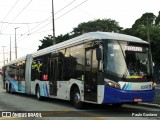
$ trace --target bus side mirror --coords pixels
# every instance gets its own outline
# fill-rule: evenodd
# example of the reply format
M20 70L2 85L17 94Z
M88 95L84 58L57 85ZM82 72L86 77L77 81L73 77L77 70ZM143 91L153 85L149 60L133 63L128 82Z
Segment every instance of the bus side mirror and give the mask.
M96 59L98 60L102 60L102 56L101 49L100 48L96 48Z

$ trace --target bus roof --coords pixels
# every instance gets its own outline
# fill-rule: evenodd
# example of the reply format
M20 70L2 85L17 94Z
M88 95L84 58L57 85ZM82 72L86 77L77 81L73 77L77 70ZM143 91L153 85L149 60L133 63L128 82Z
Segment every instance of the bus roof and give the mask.
M142 39L132 36L118 33L108 32L88 32L90 33L86 33L74 38L68 40L55 45L49 47L38 51L34 53L33 52L33 56L37 56L43 54L49 53L50 51L54 51L53 52L64 48L76 45L87 42L95 40L116 40L123 41L134 42L148 44L148 42L142 40Z
M87 42L95 40L117 40L122 41L135 42L139 43L148 44L148 42L142 40L142 39L132 36L118 33L108 32L88 32L90 33L86 33L74 38L68 40L52 46L46 48L35 52L31 55L34 57L41 55L42 55L52 52L68 47L76 45ZM26 58L27 57L22 57L24 58L20 58L9 63L10 64L16 63L17 62Z
M103 40L101 39L110 40L118 40L123 41L134 42L143 43L147 44L147 42L139 38L132 36L118 33L110 32L91 32L87 33L80 36L86 36L84 37L92 39L96 39Z

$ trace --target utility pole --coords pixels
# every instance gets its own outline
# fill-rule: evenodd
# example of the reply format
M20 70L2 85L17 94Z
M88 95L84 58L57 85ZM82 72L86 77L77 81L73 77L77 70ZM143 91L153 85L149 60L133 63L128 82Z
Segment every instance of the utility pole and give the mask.
M4 48L7 46L2 46L3 48L3 62L5 66L5 55Z
M151 41L150 37L150 33L149 26L150 28L149 24L148 17L146 23L147 21L147 40L149 44L149 56L151 61L152 61L152 57L151 48L151 43L150 45ZM153 61L150 65L151 71L153 76L153 70L154 72L153 67Z
M11 35L10 37L10 62L11 60Z
M17 47L16 34L16 29L20 28L18 27L16 27L15 30L15 57L17 60Z
M150 43L150 33L149 28L148 17L147 20L147 38L149 45Z
M7 61L8 64L8 57L6 61Z
M52 37L53 41L53 46L55 43L55 30L54 17L54 4L53 0L52 1L52 19L53 31L53 39Z

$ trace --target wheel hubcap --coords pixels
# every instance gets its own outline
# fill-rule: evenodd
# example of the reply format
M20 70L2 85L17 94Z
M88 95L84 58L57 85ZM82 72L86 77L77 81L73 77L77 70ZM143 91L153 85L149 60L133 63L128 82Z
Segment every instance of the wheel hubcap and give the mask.
M39 93L39 89L37 92L37 98L41 97L40 96Z
M80 97L79 93L76 93L74 97L74 102L77 103L80 101Z

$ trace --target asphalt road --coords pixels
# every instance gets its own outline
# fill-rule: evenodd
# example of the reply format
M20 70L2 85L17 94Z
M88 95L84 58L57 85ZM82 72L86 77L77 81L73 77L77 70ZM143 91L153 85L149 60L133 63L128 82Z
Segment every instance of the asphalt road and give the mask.
M10 113L15 117L1 117L0 120L7 120L14 119L23 120L27 119L36 120L65 120L112 120L137 120L156 120L160 119L160 118L155 116L153 118L151 115L159 115L160 113L160 109L158 108L154 108L146 106L134 105L124 105L121 107L114 107L111 105L101 105L85 104L85 108L82 110L78 110L73 107L70 103L71 102L61 100L51 99L45 99L44 101L40 101L36 100L35 96L30 96L23 94L16 94L18 93L11 94L6 92L2 87L2 81L0 77L0 117L4 111L3 116L7 115L6 114L7 111L10 115ZM36 115L43 118L33 118L34 114L36 117ZM31 117L29 118L25 118L29 116ZM139 117L135 117L135 115L137 116ZM48 116L53 116L51 117Z

